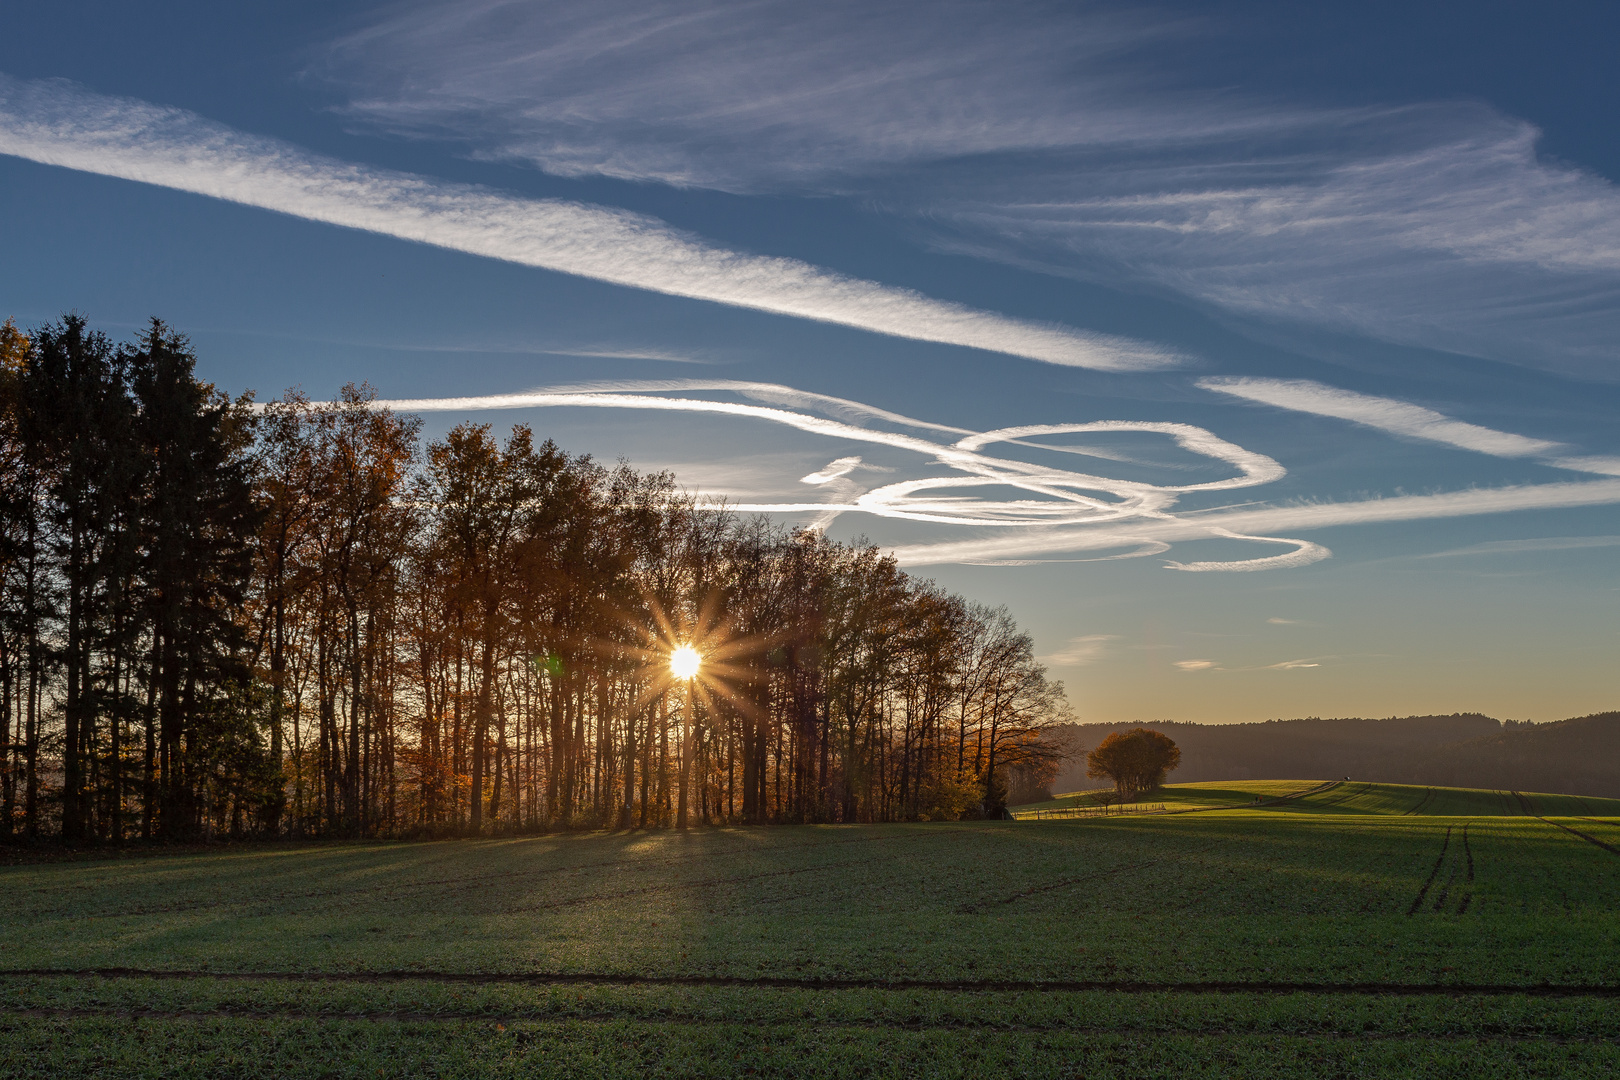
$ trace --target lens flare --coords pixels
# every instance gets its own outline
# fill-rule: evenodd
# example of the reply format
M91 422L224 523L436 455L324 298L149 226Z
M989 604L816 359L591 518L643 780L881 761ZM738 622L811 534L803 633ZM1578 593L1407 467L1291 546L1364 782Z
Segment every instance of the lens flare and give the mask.
M701 667L702 659L699 653L690 646L683 645L673 651L670 656L670 669L675 676L680 679L689 679L695 676Z

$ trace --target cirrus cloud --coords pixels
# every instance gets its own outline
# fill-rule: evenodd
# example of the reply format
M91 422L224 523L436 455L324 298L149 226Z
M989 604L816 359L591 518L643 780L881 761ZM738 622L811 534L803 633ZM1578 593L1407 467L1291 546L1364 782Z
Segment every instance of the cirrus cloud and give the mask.
M1183 358L1169 349L1131 339L1008 317L827 270L799 260L726 250L644 214L565 200L521 198L477 187L359 166L313 155L276 140L247 135L185 111L90 93L59 81L23 82L0 76L0 153L47 164L172 188L313 220L635 288L845 326L886 335L981 349L1060 365L1109 370L1142 370L1176 365Z

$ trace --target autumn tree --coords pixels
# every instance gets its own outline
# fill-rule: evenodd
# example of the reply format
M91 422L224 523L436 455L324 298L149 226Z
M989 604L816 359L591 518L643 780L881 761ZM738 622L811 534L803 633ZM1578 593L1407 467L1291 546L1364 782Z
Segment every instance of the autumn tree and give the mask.
M463 424L422 450L419 420L386 409L369 387L346 386L335 402L313 402L297 391L263 405L230 400L196 377L197 359L184 338L156 320L134 341L119 346L74 315L29 332L0 328L0 828L79 841L219 836L389 836L745 822L871 822L998 814L1013 786L1039 785L1063 750L1049 735L1068 707L1009 613L974 605L906 572L884 551L741 515L678 490L671 475L605 467L517 427L501 436L487 425ZM705 659L694 679L673 678L669 652L691 643Z
M1173 741L1161 733L1141 727L1128 732L1111 734L1087 755L1088 777L1113 781L1120 802L1133 802L1143 793L1157 788L1180 763L1181 752Z

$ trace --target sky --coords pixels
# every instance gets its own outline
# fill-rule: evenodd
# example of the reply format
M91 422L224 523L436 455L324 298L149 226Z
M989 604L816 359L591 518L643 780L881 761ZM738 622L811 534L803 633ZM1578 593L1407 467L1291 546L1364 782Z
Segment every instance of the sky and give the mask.
M128 3L58 0L11 4L0 75L0 312L27 328L76 310L116 337L158 315L193 339L202 377L233 393L334 395L350 381L423 416L429 438L463 422L529 425L569 450L662 470L701 495L892 550L909 571L1015 615L1085 721L1231 721L1468 712L1540 722L1620 707L1620 146L1611 135L1620 95L1610 53L1620 14L1608 3L1344 3L694 2Z

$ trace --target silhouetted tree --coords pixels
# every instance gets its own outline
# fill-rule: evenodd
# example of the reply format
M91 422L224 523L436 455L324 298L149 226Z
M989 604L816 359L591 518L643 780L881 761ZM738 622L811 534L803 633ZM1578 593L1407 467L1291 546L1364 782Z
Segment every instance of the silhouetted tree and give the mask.
M1158 788L1168 773L1180 763L1181 752L1174 742L1159 732L1140 727L1128 732L1110 734L1087 756L1088 776L1100 779L1106 778L1114 783L1119 801L1134 801L1143 793Z
M981 608L906 574L884 553L698 503L665 473L647 475L569 455L520 426L500 441L486 425L464 424L421 451L418 421L379 406L370 387L345 386L337 402L314 403L295 391L260 407L227 398L197 378L190 344L155 319L134 343L118 347L74 315L26 334L0 326L0 828L81 840L225 835L390 835L730 822L839 822L936 819L1003 812L1010 780L1024 789L1048 776L1063 748L1047 734L1069 716L1061 688L1035 659L1033 644L1005 611ZM670 650L690 643L705 659L690 685L669 671Z

